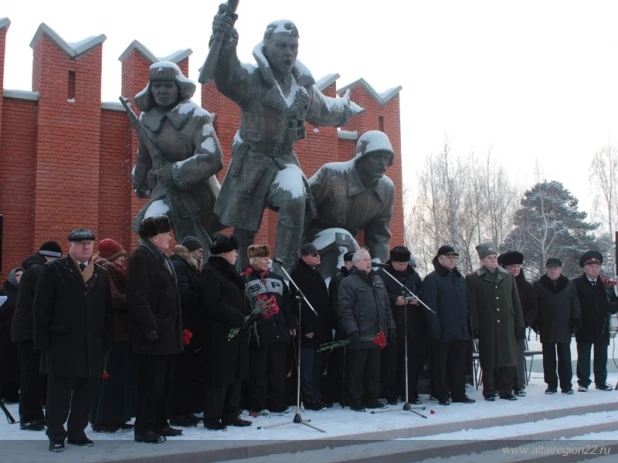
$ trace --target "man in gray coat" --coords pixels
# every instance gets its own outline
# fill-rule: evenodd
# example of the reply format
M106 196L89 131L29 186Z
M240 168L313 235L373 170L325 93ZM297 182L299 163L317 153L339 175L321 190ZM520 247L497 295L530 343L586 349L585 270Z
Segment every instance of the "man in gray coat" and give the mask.
M380 346L371 339L380 333L384 339L387 334L389 341L394 342L396 335L396 329L385 284L381 277L375 274L371 268L371 256L367 250L358 250L353 257L353 266L348 277L344 278L339 287L339 315L342 328L350 339L347 357L347 374L349 390L349 405L353 411L365 411L365 407L370 408L384 408L383 404L378 401L381 360L381 349L387 344L385 338ZM367 383L363 385L363 375Z

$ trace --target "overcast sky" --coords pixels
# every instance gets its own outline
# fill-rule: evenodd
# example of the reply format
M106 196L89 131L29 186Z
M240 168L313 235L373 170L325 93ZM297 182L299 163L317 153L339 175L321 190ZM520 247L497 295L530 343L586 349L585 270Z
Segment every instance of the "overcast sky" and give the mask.
M581 209L590 210L592 195L587 171L594 152L618 139L618 28L618 1L519 0L515 1L438 1L396 0L388 2L353 0L315 0L308 2L288 0L241 1L238 9L239 55L242 61L253 62L250 51L260 41L267 23L277 19L292 19L301 31L299 57L317 79L332 73L340 73L339 87L362 77L379 92L402 84L401 101L404 183L412 187L427 154L440 151L447 136L455 153L484 155L491 149L496 159L522 187L532 186L537 160L546 179L560 181L580 199ZM160 57L181 49L192 48L189 77L195 80L206 55L211 23L219 2L211 0L150 1L136 0L111 0L101 3L67 0L2 1L0 16L12 20L7 39L5 89L31 90L32 49L28 46L40 23L45 22L69 43L103 33L108 37L103 47L103 101L118 101L121 73L119 56L135 38Z

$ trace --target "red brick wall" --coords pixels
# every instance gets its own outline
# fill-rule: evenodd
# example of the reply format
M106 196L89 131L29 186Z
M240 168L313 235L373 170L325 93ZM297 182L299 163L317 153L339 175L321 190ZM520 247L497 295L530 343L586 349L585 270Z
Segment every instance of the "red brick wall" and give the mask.
M44 241L55 239L67 250L66 236L74 227L85 226L91 228L100 239L109 237L118 241L129 250L135 247L138 238L131 230L133 219L144 203L132 191L129 174L135 162L137 138L124 113L100 108L102 43L73 60L44 34L34 46L33 75L33 90L40 94L37 102L3 97L0 101L0 210L5 220L2 272L4 276ZM389 136L396 152L395 164L386 172L394 180L397 189L393 230L393 245L403 243L403 217L401 186L401 146L398 95L383 106L378 104L361 85L352 89L352 99L366 108L366 113L350 121L344 130L363 132L379 128L379 116L383 117L385 131ZM309 178L325 162L350 160L354 155L355 141L339 139L335 127L315 127L307 124L307 138L296 144L297 154L304 172ZM224 152L224 168L217 176L222 183L230 161L232 141L240 118L240 111L235 104L216 91L211 83L202 87L202 106L215 115L215 127ZM123 58L121 94L131 99L147 85L150 62L135 49ZM267 211L256 240L274 245L277 222L277 214ZM75 72L75 102L68 102L69 71ZM0 72L4 63L5 29L0 30ZM328 96L336 96L336 87L335 82L323 91ZM178 64L187 76L189 68L189 62L187 58Z
M35 101L27 101L8 98L4 98L3 105L3 118L2 137L0 141L0 213L4 215L2 280L6 278L11 269L21 265L25 257L31 254L41 243L34 243L34 200L36 164L36 119L37 105Z

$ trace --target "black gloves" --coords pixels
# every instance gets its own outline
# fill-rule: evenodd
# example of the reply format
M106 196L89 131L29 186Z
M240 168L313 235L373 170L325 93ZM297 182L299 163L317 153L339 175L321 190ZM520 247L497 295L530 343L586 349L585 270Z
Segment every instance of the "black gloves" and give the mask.
M152 330L146 334L146 339L151 342L156 342L160 339L156 330Z
M575 333L581 326L581 320L578 318L575 318L571 319L571 329L572 333Z
M354 344L358 342L359 340L359 332L357 331L355 331L348 336L350 340L350 343Z
M392 329L392 328L388 330L388 341L392 342L396 342L395 341L397 337L397 333L396 329Z
M474 329L473 332L473 337L477 339L480 339L480 329Z
M516 327L515 330L515 339L520 340L524 340L525 338L525 328L523 327Z

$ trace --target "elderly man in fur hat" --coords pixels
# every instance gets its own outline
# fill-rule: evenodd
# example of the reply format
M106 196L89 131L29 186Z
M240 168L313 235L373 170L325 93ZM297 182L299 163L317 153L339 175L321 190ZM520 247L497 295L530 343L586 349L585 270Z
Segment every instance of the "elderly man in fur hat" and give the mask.
M268 414L268 412L281 413L289 411L285 400L286 354L291 342L291 336L296 335L296 320L289 290L281 275L269 270L270 256L270 249L268 245L250 245L247 252L250 264L242 273L245 283L245 291L253 308L263 307L262 312L255 320L249 343L250 371L251 410L254 415Z
M137 358L138 374L138 399L134 432L134 438L136 442L159 443L164 442L167 437L180 435L182 431L170 427L167 418L168 402L170 398L173 373L173 357L184 350L183 341L181 303L179 295L176 273L172 264L166 254L171 240L171 223L166 215L144 218L140 226L140 244L129 257L127 271L127 301L130 312L130 327L129 338L131 347Z
M593 369L596 389L607 391L613 390L612 386L607 383L607 362L608 358L607 349L610 338L610 329L609 322L610 316L618 310L618 297L609 279L600 277L603 255L597 251L588 251L581 256L579 263L584 271L582 275L572 280L575 285L581 308L581 327L577 330L576 335L578 356L577 361L578 390L585 393L591 383L590 377L591 369L591 351L594 345L594 356Z
M497 396L507 400L518 400L512 390L514 370L516 363L516 339L523 339L525 335L524 323L519 296L513 275L497 265L497 249L493 243L487 242L476 246L482 264L480 268L466 277L471 296L473 309L473 327L475 327L475 335L479 340L479 353L483 374L483 394L486 400L495 401Z
M215 209L223 224L235 227L235 233L241 241L241 256L245 259L247 247L252 244L261 222L264 209L269 208L279 213L276 243L274 257L282 260L289 270L295 263L295 254L302 242L306 215L313 216L315 211L312 203L306 204L310 197L308 184L294 151L296 141L305 138L305 120L316 126L344 126L352 116L360 114L364 110L349 100L349 92L342 98L327 98L315 85L315 81L308 69L297 59L299 34L295 23L286 20L274 21L267 26L263 40L252 51L258 66L241 64L237 56L238 33L233 26L234 20L225 14L216 14L213 23L213 35L219 33L225 37L214 76L216 88L240 107L242 122L234 139L232 160L225 178Z
M142 112L139 121L149 140L140 138L135 167L132 172L133 186L138 197L150 199L139 212L133 226L135 232L139 232L142 219L163 214L170 219L176 240L180 241L187 236L194 236L204 243L210 243L210 235L223 228L213 213L213 209L220 187L216 175L223 167L221 148L212 124L212 115L190 100L195 91L195 84L184 76L176 64L164 61L152 64L149 71L149 83L135 98L135 104Z
M538 313L538 303L536 293L532 284L526 280L522 266L524 261L524 257L522 253L515 251L507 251L498 256L498 264L514 276L516 283L520 300L525 325L526 329L535 323ZM513 386L514 394L521 397L526 396L525 387L526 383L525 372L525 357L524 355L526 342L524 338L516 340L517 350L517 361Z

